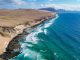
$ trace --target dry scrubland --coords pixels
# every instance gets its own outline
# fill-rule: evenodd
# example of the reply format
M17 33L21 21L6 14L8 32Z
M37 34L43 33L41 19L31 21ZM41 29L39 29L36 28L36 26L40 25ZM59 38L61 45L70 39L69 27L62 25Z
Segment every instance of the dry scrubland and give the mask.
M0 10L0 53L1 55L4 51L5 53L5 49L9 43L13 38L13 37L18 36L16 35L22 33L25 28L34 26L35 25L39 24L43 21L48 19L51 18L55 17L55 13L47 12L48 11L43 11L31 9L19 9L15 10Z

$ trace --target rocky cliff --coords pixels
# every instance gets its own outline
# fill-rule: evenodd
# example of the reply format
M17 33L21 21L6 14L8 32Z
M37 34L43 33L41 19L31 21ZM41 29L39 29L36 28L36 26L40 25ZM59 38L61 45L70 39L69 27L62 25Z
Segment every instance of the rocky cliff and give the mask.
M44 21L55 17L56 15L55 16L56 13L47 12L39 10L29 9L23 9L25 10L21 9L23 10L0 10L0 49L1 47L0 54L0 58L6 60L7 60L19 54L20 52L19 53L20 45L18 39L23 36L28 34L27 30L26 32L25 29L34 27L35 26L43 22ZM14 54L13 51L16 50L16 51Z

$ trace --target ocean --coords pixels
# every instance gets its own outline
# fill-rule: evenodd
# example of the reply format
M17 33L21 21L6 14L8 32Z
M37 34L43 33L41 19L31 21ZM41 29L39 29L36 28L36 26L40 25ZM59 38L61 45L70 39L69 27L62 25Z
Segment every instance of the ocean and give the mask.
M54 20L54 18L50 20L48 20L38 26L32 30L31 31L29 35L28 36L24 36L24 37L20 39L21 49L21 51L22 53L15 57L9 60L80 60L80 13L58 13L56 18Z

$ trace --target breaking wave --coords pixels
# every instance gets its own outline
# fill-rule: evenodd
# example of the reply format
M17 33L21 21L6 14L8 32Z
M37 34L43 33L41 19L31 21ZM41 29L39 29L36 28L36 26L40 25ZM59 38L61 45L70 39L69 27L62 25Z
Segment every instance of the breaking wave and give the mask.
M9 60L80 60L80 13L61 13L59 14L58 14L57 18L54 19L54 17L52 20L48 20L38 26L34 29L33 30L28 36L24 37L21 39L20 38L21 47L22 47L21 51L22 53L15 57Z

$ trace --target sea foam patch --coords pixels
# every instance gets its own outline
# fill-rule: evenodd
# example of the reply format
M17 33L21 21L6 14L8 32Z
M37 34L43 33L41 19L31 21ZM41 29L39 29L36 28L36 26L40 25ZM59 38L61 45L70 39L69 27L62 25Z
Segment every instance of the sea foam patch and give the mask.
M35 28L35 31L31 31L31 33L25 37L24 41L21 43L21 48L22 46L21 52L23 52L19 55L17 56L20 57L21 57L21 55L25 56L23 58L27 60L28 59L32 59L37 60L41 59L45 60L46 59L42 57L44 56L40 55L42 54L40 53L41 52L46 53L47 50L41 50L40 49L40 52L39 51L38 53L36 50L34 50L33 51L33 47L38 44L41 39L40 39L36 36L40 33L48 34L47 33L47 29L54 21L57 17L57 15L55 19L45 21L44 25L43 23ZM31 47L32 49L30 49Z
M22 51L23 55L24 53L24 57L28 58L26 57L33 58L34 56L38 58L40 57L40 59L42 59L41 54L29 49L28 47L32 47L30 48L34 47L35 44L38 44L41 39L40 39L36 36L40 33L48 34L47 33L47 28L53 23L56 18L58 18L58 16L57 14L55 19L54 17L54 19L45 21L45 23L43 23L40 25L36 27L35 31L31 32L30 34L25 37L26 38L22 44L21 43ZM33 57L31 57L32 55L33 53ZM25 51L24 52L24 50L25 50Z
M38 40L38 38L36 36L37 33L35 32L33 32L27 36L25 42L30 42L34 44L37 44Z
M48 21L44 24L44 28L47 28L54 23L54 22L58 17L57 13L56 16L56 17L49 21Z
M36 28L36 34L43 32L46 34L47 34L47 28L51 25L52 25L55 20L59 17L57 13L56 16L56 17L51 20L48 20L43 23Z
M27 39L23 41L26 43L22 43L21 46L24 50L26 46L31 47L35 44L39 44L38 43L40 39L36 36L40 33L48 34L47 33L47 29L55 20L56 19L58 18L58 15L56 13L56 18L53 18L52 20L48 20L44 22L46 23L43 23L40 25L36 27L35 31L31 32L30 34L25 37ZM28 44L31 43L33 44Z

